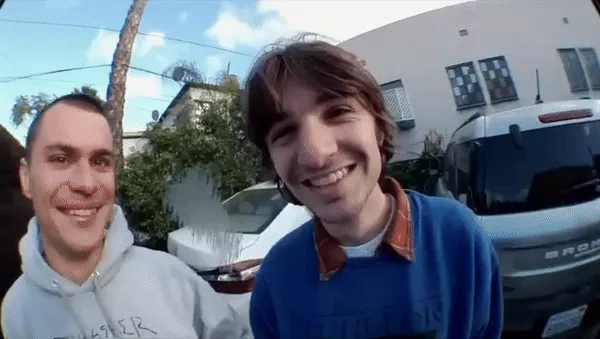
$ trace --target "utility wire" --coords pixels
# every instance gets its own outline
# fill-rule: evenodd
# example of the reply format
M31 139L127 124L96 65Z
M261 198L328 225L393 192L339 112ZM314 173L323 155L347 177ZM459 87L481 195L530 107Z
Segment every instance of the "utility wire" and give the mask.
M104 65L99 65L87 66L71 68L62 69L39 73L32 74L18 77L9 77L5 80L1 80L0 83L6 83L19 80L26 79L38 76L53 74L73 71L87 69L97 68L111 66L111 64L102 64Z
M107 85L94 84L87 82L82 82L65 80L59 79L37 78L29 78L26 80L40 81L44 81L58 83L66 83L75 84L83 86L89 86L97 90L106 86ZM160 97L136 95L136 97L141 98L159 101L166 102L170 103L175 95L171 96L162 94L162 98ZM59 88L55 83L49 87Z
M8 77L3 80L0 80L0 83L6 83L14 81L36 77L45 75L61 73L74 71L94 68L109 67L113 64L102 64L100 65L84 66L80 67L68 68L39 73L36 73L23 76L15 77ZM169 76L156 72L137 67L133 66L128 66L128 68L155 75L161 77L171 79Z
M58 83L67 83L80 85L85 86L89 86L96 89L105 87L108 84L103 84L86 82L60 79L46 78L33 77L35 78L29 78L26 80L37 81L44 81ZM156 97L142 96L137 96L149 99L159 100L160 101L171 102L174 96L162 94L159 95L163 98Z
M122 31L119 29L107 28L98 26L90 25L72 24L56 22L39 21L31 20L23 20L0 18L0 22L22 23L29 24L33 24L55 26L78 28L92 29L97 30L103 30L119 33ZM176 41L178 42L191 44L196 46L209 48L224 51L230 53L244 56L254 58L254 56L250 54L216 46L183 39L159 35L150 33L142 32L137 32L138 35L148 36L164 38L166 40Z

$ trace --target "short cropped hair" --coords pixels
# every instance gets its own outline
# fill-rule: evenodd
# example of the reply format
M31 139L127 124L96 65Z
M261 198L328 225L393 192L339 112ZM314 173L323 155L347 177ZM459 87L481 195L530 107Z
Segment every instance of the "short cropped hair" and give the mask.
M312 86L319 92L339 97L354 97L373 115L378 131L382 132L384 139L380 149L382 156L382 166L386 165L393 155L394 150L392 133L393 129L392 119L386 109L381 91L377 82L355 55L339 47L325 41L318 40L314 41L295 41L291 43L273 45L271 49L259 57L251 69L245 83L242 100L246 132L249 138L261 152L263 165L269 169L274 169L265 139L277 118L282 114L283 82L292 77Z
M29 127L26 139L26 145L25 147L27 160L30 160L32 152L32 148L38 134L41 121L48 110L59 103L82 103L91 106L94 112L96 112L108 119L106 113L104 103L97 99L89 95L82 93L74 93L59 97L53 101L35 116Z

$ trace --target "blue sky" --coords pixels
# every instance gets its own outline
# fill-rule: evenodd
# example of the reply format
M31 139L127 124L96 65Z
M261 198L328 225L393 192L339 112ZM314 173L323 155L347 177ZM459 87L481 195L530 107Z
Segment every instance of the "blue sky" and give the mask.
M416 0L393 1L389 0L276 1L260 0L255 1L181 0L149 0L139 29L153 36L138 36L132 61L133 66L161 73L165 67L177 60L195 61L209 80L219 71L231 64L231 72L243 78L256 54L266 44L279 38L303 31L317 32L338 40L343 40L394 21L429 10L457 3L449 0L436 1ZM10 113L16 96L43 93L59 95L68 93L75 87L92 84L105 98L110 68L106 67L61 73L2 83L7 78L67 68L105 64L110 64L119 33L104 30L6 22L1 21L7 19L67 23L121 29L130 4L128 0L85 1L81 0L7 0L0 14L0 123L23 143L28 121L17 129L10 121ZM124 124L124 131L143 130L155 108L162 113L179 89L179 85L140 71L131 70L128 79ZM169 40L164 37L171 37L232 50L250 55L246 56L227 52L222 50Z

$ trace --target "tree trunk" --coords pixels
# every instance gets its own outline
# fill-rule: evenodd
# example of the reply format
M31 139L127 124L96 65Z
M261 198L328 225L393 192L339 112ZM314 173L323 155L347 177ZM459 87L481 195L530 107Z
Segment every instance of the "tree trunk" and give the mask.
M107 90L107 109L108 117L112 130L115 155L115 166L116 170L120 170L123 166L123 158L122 139L123 129L122 122L124 110L127 74L131 60L133 47L138 31L138 29L147 0L134 0L128 13L114 54L109 83Z

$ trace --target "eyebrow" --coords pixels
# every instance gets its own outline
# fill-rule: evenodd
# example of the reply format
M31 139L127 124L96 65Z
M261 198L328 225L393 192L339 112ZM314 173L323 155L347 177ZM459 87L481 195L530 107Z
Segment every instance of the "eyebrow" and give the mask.
M45 152L57 151L61 151L65 153L72 154L79 153L76 148L69 145L63 144L56 144L52 145L49 145L44 147ZM97 156L99 155L102 156L114 156L114 152L112 150L104 148L100 148L92 151L93 154Z
M332 101L339 100L346 98L346 96L340 94L329 92L321 92L317 97L316 101L315 106L318 106L326 104ZM281 111L276 114L273 119L273 123L283 122L289 118L290 114L284 111Z

